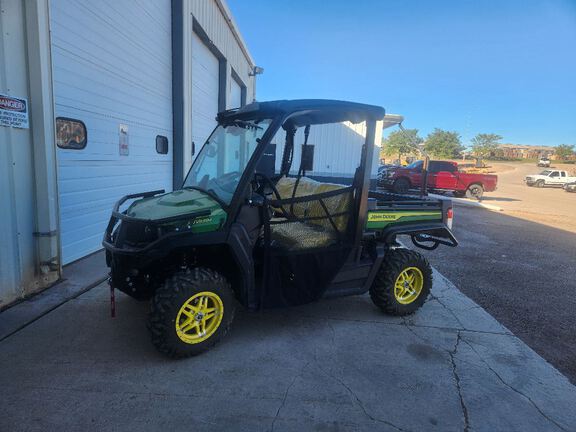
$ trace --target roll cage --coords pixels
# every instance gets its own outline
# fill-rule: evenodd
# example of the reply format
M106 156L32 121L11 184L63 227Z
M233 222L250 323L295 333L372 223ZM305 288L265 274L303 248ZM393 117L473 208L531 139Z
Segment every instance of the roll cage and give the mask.
M354 123L366 122L366 137L362 148L360 164L354 176L354 186L358 192L355 201L354 218L357 224L353 234L353 243L356 247L361 241L366 220L368 195L370 186L371 169L374 150L376 127L376 122L383 119L386 111L382 107L351 102L332 100L293 100L287 101L255 102L238 109L228 110L218 114L217 119L219 125L228 125L240 121L255 121L272 118L272 122L258 143L258 145L246 167L230 205L230 213L236 215L249 193L250 183L254 175L257 164L269 144L280 128L286 130L286 140L281 169L282 173L287 174L286 165L292 162L287 153L293 150L295 133L298 128L321 124L336 123L347 121ZM233 224L233 218L228 218L227 225Z

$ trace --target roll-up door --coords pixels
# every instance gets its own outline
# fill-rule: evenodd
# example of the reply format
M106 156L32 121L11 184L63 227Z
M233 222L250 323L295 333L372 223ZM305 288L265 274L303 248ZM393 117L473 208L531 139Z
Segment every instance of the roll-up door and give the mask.
M126 194L143 191L172 188L172 64L171 41L171 0L142 0L134 2L51 0L51 35L55 102L60 138L70 131L74 134L85 124L87 136L84 145L59 139L58 158L58 176L62 253L63 263L69 263L101 248L102 236L114 202Z
M210 50L196 34L193 34L192 47L192 139L195 144L197 153L216 125L216 116L218 112L219 88L219 60ZM187 164L186 168L189 168L192 159L186 154Z

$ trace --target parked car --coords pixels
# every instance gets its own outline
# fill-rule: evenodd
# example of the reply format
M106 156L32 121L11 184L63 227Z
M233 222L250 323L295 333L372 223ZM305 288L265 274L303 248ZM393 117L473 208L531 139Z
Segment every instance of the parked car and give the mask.
M549 168L551 164L551 160L546 157L543 157L539 159L537 166L540 167L544 167Z
M570 176L568 172L563 170L545 170L538 174L526 176L525 181L528 186L542 187L547 186L551 186L562 187L568 183L576 182L576 177Z
M490 192L496 190L497 186L497 176L486 174L471 174L459 172L457 163L444 161L430 161L428 168L428 190L436 192L444 192L448 191L453 192L454 196L481 199L484 192ZM397 193L405 193L409 191L407 190L421 187L423 161L419 160L405 167L399 167L387 170L385 175L380 180L380 185Z
M564 185L564 189L567 193L568 192L576 193L576 182L570 182L572 183L567 183Z

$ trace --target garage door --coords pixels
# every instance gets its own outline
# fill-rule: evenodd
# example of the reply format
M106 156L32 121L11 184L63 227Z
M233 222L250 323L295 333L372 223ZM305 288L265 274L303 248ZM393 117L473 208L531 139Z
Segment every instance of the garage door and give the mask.
M242 90L241 86L237 82L237 81L232 78L230 80L230 91L227 105L228 109L242 107Z
M196 155L216 125L215 119L218 112L219 80L219 60L209 49L196 34L193 34L192 47L192 139L196 146ZM186 170L190 167L192 159L190 155L186 155Z
M148 190L172 188L172 127L171 0L141 0L137 2L95 2L68 0L51 0L51 23L54 90L57 117L75 119L84 123L87 131L86 147L65 145L57 150L59 198L63 263L69 263L101 248L102 236L114 202L125 194Z

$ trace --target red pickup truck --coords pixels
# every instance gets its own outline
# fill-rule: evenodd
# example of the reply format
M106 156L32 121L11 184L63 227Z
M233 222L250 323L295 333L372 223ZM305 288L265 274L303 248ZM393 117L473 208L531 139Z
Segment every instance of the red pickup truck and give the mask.
M488 192L496 190L498 177L495 175L483 174L470 174L459 172L457 163L444 161L430 161L428 168L428 191L439 192L451 191L457 197L465 197L480 199L485 191ZM407 193L409 189L418 188L421 186L423 161L419 160L405 167L390 168L382 172L378 180L380 186L390 189L396 193Z

